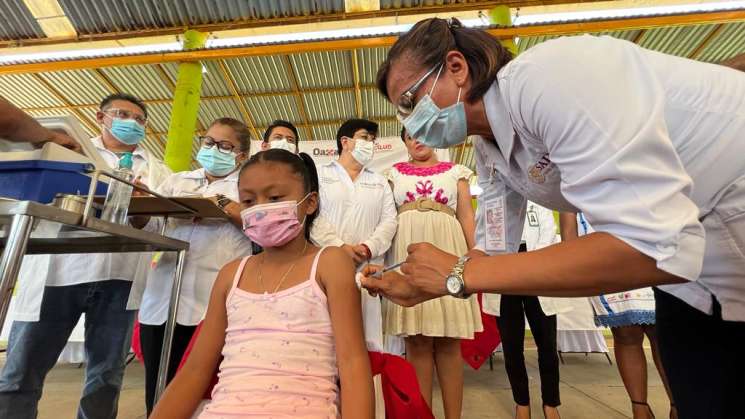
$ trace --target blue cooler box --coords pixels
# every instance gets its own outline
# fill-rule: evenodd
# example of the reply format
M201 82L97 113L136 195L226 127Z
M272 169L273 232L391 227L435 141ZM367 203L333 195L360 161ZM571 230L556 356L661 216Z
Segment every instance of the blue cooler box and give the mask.
M51 203L57 194L76 194L87 195L92 178L85 173L94 166L83 163L72 163L42 160L20 160L18 161L0 161L0 196L15 199L36 201L42 203ZM99 181L96 190L96 195L105 195L108 187L106 183Z

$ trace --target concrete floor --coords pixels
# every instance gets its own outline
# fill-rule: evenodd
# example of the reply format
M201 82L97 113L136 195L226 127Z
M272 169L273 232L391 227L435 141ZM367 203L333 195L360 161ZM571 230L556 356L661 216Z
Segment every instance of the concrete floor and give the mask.
M563 418L614 419L631 417L630 404L615 365L611 366L602 354L564 354L565 363L561 368L561 395L563 404L560 409ZM469 419L494 418L513 418L514 410L510 388L505 374L501 355L497 354L494 360L494 370L490 371L487 363L478 372L466 367L463 418ZM83 377L83 369L73 365L58 365L47 378L43 397L41 401L39 419L74 418ZM144 419L144 371L140 364L133 362L127 370L120 400L119 419ZM649 376L649 402L659 418L666 418L670 406L649 353L647 353ZM531 386L533 418L541 418L540 387L535 350L526 349L526 360ZM440 398L436 387L435 392L434 411L437 418L443 418Z

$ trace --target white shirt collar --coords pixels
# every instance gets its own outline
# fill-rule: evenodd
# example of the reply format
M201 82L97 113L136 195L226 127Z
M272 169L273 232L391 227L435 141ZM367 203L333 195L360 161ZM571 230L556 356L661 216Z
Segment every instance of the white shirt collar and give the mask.
M325 165L326 167L337 168L346 172L346 170L337 159L330 162ZM363 167L363 168L360 173L361 174L365 172L372 173L376 173L367 167Z
M483 99L485 110L492 133L494 136L499 149L504 158L508 160L511 154L516 140L516 136L511 117L506 106L504 94L499 87L496 80L485 94Z
M133 152L133 156L139 156L147 162L149 159L149 155L146 149L139 144L138 144ZM106 148L100 135L95 137L91 138L91 141L98 150L102 150L111 151Z
M206 179L206 172L204 168L199 169L188 172L186 172L181 176L187 179L195 179L197 180ZM240 170L236 170L224 178L219 179L216 181L230 181L237 182Z

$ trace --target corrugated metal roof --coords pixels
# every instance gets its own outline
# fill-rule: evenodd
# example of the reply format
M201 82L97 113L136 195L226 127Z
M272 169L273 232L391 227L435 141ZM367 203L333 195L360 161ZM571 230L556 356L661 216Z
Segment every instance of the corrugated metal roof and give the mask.
M272 91L290 91L292 88L288 76L285 64L280 56L261 56L259 57L253 57L224 60L225 64L233 78L240 93L252 93Z
M214 23L235 22L284 17L321 15L344 12L344 0L296 0L290 1L256 0L132 0L125 1L108 0L59 0L60 4L79 34L94 34L197 25Z
M57 99L56 96L30 74L21 74L17 75L4 75L0 76L0 91L3 96L17 106L24 108L64 106L64 103Z
M336 141L336 133L339 126L329 125L315 125L312 127L313 137L315 140L319 140Z
M304 104L309 120L316 121L343 120L355 117L355 97L352 91L346 92L327 92L307 93L303 95Z
M140 98L148 100L157 99L164 99L172 97L172 91L159 76L157 70L151 65L141 65L139 66L131 66L109 67L101 68L101 70L112 82L120 91L134 94Z
M639 45L646 48L673 55L687 57L704 41L711 31L715 29L716 25L699 25L697 26L687 26L651 29L645 32L638 41Z
M64 92L67 100L75 105L94 104L98 103L106 96L112 92L105 86L101 82L96 76L94 70L70 70L57 72L40 73L40 75L52 85Z
M356 51L358 59L358 64L360 83L364 85L370 85L375 84L377 72L380 65L384 60L390 48L385 48L379 47L377 48L372 48L360 49Z
M711 62L719 62L730 58L741 53L745 53L745 22L726 24L719 33L712 38L705 48L703 48L699 55L695 58L702 61Z
M291 55L290 59L298 84L298 88L313 88L332 87L353 86L353 78L351 66L351 59L349 51L323 51L325 52L306 53Z
M0 2L0 40L15 40L35 38L40 38L46 36L26 6L19 0L4 0Z
M361 89L362 114L372 118L376 118L395 115L395 107L375 89Z
M271 96L249 96L244 99L248 110L257 125L263 127L267 126L273 121L277 119L282 119L290 121L302 121L300 115L295 97L292 95L273 95Z

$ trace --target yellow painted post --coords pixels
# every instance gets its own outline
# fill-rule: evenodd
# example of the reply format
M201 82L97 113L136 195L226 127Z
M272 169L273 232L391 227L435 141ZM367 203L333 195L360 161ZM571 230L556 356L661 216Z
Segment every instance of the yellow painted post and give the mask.
M165 162L174 172L185 171L191 169L192 155L192 144L194 137L200 100L202 77L202 64L198 62L183 62L179 64L178 77L175 88L170 122L165 152ZM184 34L184 50L201 48L205 45L207 34L192 30L187 30Z
M489 17L492 24L501 26L508 27L512 26L512 21L510 8L507 6L501 5L503 6L497 6L489 10ZM504 47L508 49L515 55L517 55L518 51L513 39L507 39L501 41Z

